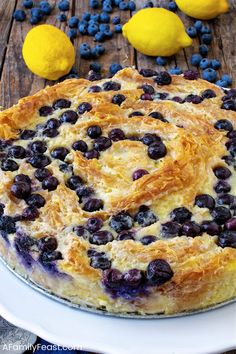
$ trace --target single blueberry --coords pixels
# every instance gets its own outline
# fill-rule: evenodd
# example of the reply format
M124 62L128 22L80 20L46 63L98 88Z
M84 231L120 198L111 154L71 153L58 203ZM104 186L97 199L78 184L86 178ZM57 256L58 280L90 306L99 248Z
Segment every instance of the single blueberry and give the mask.
M39 213L38 209L34 206L30 206L30 207L25 208L22 213L23 218L24 220L33 221L37 218L39 217Z
M92 139L95 139L101 136L102 134L102 129L98 126L100 125L90 125L92 126L88 127L87 131L87 135Z
M182 226L182 234L191 237L195 237L201 234L201 228L196 222L192 221L186 221Z
M58 246L58 243L55 237L47 236L43 236L45 237L40 238L37 242L38 247L40 251L47 252L51 252L56 250Z
M220 233L221 229L221 227L214 221L203 221L201 225L201 229L203 233L204 232L212 236L217 235Z
M95 150L101 151L105 151L106 150L112 145L112 141L108 138L103 136L100 137L94 140L93 146Z
M72 145L73 150L83 152L87 152L88 150L88 146L86 142L82 140L81 140L74 142Z
M197 195L195 199L195 205L196 205L200 208L204 208L213 209L215 206L215 201L213 197L207 194L199 194L201 195Z
M67 148L63 147L56 147L58 148L54 148L51 152L51 157L55 158L56 159L60 159L58 160L64 161L69 152L69 150Z
M23 199L27 198L30 194L31 192L31 188L30 184L29 184L25 182L16 182L18 183L14 183L11 187L11 192L16 198Z
M133 231L125 230L124 230L120 232L117 236L116 240L119 241L130 240L134 240L135 234Z
M223 119L221 119L217 121L214 125L214 127L218 130L232 131L233 130L233 126L231 122L229 120Z
M59 10L62 11L68 11L70 7L70 2L67 0L61 0L58 5Z
M192 216L192 213L185 207L179 207L174 209L173 209L171 213L170 214L171 220L181 224L185 222L190 220Z
M132 177L133 181L137 180L141 178L145 175L149 174L149 172L143 169L137 169L139 170L135 170L132 175Z
M189 27L188 27L186 31L189 36L189 37L194 38L198 37L197 36L197 29L193 26Z
M217 74L215 70L211 68L209 68L204 70L203 69L202 75L203 79L208 81L211 82L215 82L217 78Z
M213 169L213 171L216 177L220 179L227 179L231 176L231 172L227 167L219 166L221 167L217 167Z
M42 182L42 188L46 190L51 191L56 190L59 183L58 179L57 178L53 176L48 176L50 177L46 177Z
M87 229L92 233L93 232L95 232L101 229L103 225L103 223L102 219L95 217L91 218L89 218L86 225Z
M236 231L226 230L222 232L221 232L218 238L217 244L221 247L223 248L226 247L236 248Z
M114 128L116 129L112 129L108 134L108 137L113 141L117 141L124 140L125 138L125 133L123 132L124 131L118 128Z
M126 212L121 212L117 214L112 216L109 222L110 227L113 229L118 233L124 230L128 230L132 228L133 224L133 220L131 216Z
M69 177L66 183L66 184L70 189L75 190L83 184L83 181L81 177L77 175L72 175L74 176Z
M140 210L135 214L134 219L137 223L143 227L146 227L151 225L155 223L158 219L156 215L146 206L142 206L138 209Z
M227 182L223 180L219 180L221 181L218 181L214 187L214 189L218 194L221 193L226 193L230 192L231 188L230 184Z
M231 218L231 213L229 209L225 207L221 206L217 207L211 212L212 217L219 225L223 224L228 220Z
M35 178L39 180L41 182L46 178L50 176L51 176L51 172L48 169L44 168L40 168L42 169L37 169L34 174Z
M5 159L1 161L1 169L4 171L14 171L18 170L19 166L18 165L14 160L10 159Z
M180 234L181 226L181 225L176 222L172 221L169 221L161 225L161 234L164 238L165 237L169 238L178 236Z
M60 109L69 108L71 105L71 101L70 101L66 99L59 99L53 102L53 107L56 111L56 109Z
M46 202L45 198L42 195L38 194L33 194L26 199L26 203L30 206L31 206L35 207L40 208L44 206Z
M168 262L163 259L157 259L150 262L147 268L146 277L149 284L153 286L159 286L165 283L170 280L173 276L174 274Z
M117 94L115 95L114 95L111 102L114 104L116 104L120 106L126 99L126 97L122 94Z
M96 232L95 232L91 235L89 239L90 243L98 245L104 245L113 240L113 236L111 232L105 230L101 230Z
M87 200L83 207L83 210L89 212L93 212L98 210L103 209L104 204L102 200L100 199L90 198L92 199Z
M9 156L17 159L23 159L25 157L26 153L25 149L23 149L25 148L19 145L13 145L13 146L9 148L8 153Z
M161 158L165 156L166 156L167 152L166 146L164 145L162 141L157 141L159 142L152 143L148 148L148 156L152 159L156 160Z
M171 84L172 80L172 79L168 72L164 71L158 73L157 74L154 79L155 82L159 85L164 86L162 85L167 85Z
M140 240L140 241L144 246L145 244L145 246L157 241L158 239L156 236L152 235L146 235L148 236L143 236Z
M24 10L16 9L18 10L15 10L13 14L13 18L17 21L22 22L26 19L26 15Z

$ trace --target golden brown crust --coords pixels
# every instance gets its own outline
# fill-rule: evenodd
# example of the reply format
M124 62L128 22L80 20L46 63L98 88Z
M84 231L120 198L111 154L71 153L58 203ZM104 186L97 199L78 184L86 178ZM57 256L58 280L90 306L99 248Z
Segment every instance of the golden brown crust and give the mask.
M225 111L221 109L223 93L221 89L203 80L188 81L182 76L173 76L171 85L159 86L153 82L153 78L145 78L134 69L128 68L117 73L111 80L121 84L121 90L91 93L87 90L95 84L101 86L108 80L94 82L72 79L40 91L33 96L21 99L18 104L0 113L0 138L5 139L16 139L22 129L35 129L37 124L42 124L48 118L38 116L39 107L52 104L57 99L65 98L71 101L71 109L76 109L81 102L89 102L93 108L81 116L74 125L68 124L60 126L60 135L55 138L40 138L46 141L49 153L58 145L70 148L74 141L82 139L91 145L91 141L86 132L91 125L99 125L105 137L112 129L121 128L127 137L136 135L140 138L149 133L156 134L161 138L167 149L166 157L156 160L150 159L147 153L148 147L140 141L129 139L114 142L110 148L100 153L100 158L88 160L81 152L71 150L66 159L73 167L74 174L79 175L88 185L93 187L96 193L95 197L104 200L104 209L91 213L84 210L75 192L67 187L67 175L60 171L58 161L54 159L48 167L61 184L52 192L42 190L39 182L34 180L34 187L46 200L45 206L40 209L39 217L34 221L24 221L20 223L18 231L37 240L46 235L57 237L58 249L63 254L63 260L57 260L58 269L69 277L59 279L60 287L55 280L56 275L46 271L37 262L39 250L33 250L34 265L29 270L23 266L14 248L15 234L9 235L8 240L11 247L2 239L0 243L0 253L17 271L29 277L58 295L75 302L103 308L111 312L172 313L201 308L212 305L236 296L236 260L236 249L230 247L222 248L216 244L218 238L206 234L193 238L184 236L167 239L163 238L160 233L161 224L169 220L169 214L175 207L186 206L193 214L193 220L200 224L204 220L211 220L210 210L193 206L196 195L206 193L216 197L213 187L217 180L212 170L216 166L227 166L221 158L228 153L225 146L227 139L225 132L214 129L214 125L217 120L224 118L231 122L236 130L236 113L232 111ZM92 267L87 252L92 248L105 253L112 263L112 267L124 273L131 269L138 269L145 273L149 263L156 259L164 259L169 263L174 273L173 277L162 286L149 288L149 295L141 295L131 301L120 297L114 299L105 291L102 281L103 271ZM143 204L149 206L158 218L157 222L145 227L135 224L136 232L136 240L114 241L99 246L90 243L88 237L78 237L72 227L85 224L90 216L102 218L105 230L111 231L116 239L116 233L109 226L110 217L122 211L127 211L133 216ZM24 173L33 178L35 169L24 160L19 162L19 170L14 172L1 171L1 202L5 204L5 213L10 216L21 214L26 205L24 201L14 197L9 191L15 174ZM173 96L185 97L190 94L201 95L207 88L215 91L217 97L205 100L199 104L186 103L180 104L171 100ZM151 85L156 89L155 101L140 101L143 83ZM138 241L141 237L149 234L159 236L159 240L147 246ZM139 168L148 170L148 174L135 181L132 180L132 173ZM111 103L112 97L118 93L124 95L126 99L120 106ZM235 171L229 166L232 175L230 179L232 194L236 195ZM155 110L163 114L168 123L153 118L148 115ZM168 99L162 100L158 99L158 93L168 93ZM143 116L128 117L135 111L141 111ZM20 141L18 143L25 147L29 141ZM60 112L55 111L52 117L58 118Z

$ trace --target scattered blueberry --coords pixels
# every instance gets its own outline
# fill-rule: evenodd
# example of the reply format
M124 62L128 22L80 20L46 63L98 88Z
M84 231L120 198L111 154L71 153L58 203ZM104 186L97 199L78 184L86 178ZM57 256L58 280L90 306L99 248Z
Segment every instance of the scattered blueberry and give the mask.
M136 9L136 5L134 1L129 1L128 3L128 7L130 11L135 11Z
M114 26L114 29L115 33L122 33L122 25L120 24L118 24Z
M187 28L187 30L186 31L188 35L192 38L196 38L197 36L197 29L196 28L192 26L192 27Z
M217 74L215 70L211 68L209 68L204 70L203 69L202 75L203 79L204 79L210 82L215 82L217 78Z
M68 37L71 39L75 39L77 36L77 29L73 28L71 28L67 33Z
M207 45L211 44L213 37L212 39L212 34L204 34L201 36L201 40L203 44L207 44Z
M190 61L192 65L197 67L199 66L201 61L202 61L202 56L199 54L193 54L190 60Z
M199 65L202 70L204 70L210 67L211 63L211 61L209 59L205 58L201 60Z
M225 207L221 206L217 207L211 212L212 217L219 225L223 224L228 220L231 218L231 213L229 209Z
M211 61L211 65L212 69L217 70L221 68L221 64L219 60L215 59L214 59L212 60Z
M157 57L156 60L157 65L164 66L167 64L167 59L164 57Z
M227 81L220 79L221 80L217 80L215 84L220 87L226 87L227 89L228 85Z
M13 14L13 18L17 21L22 22L26 19L26 15L24 11L25 10L16 9L18 10L15 10Z
M31 9L33 6L34 5L32 0L24 0L23 2L23 6L28 9Z
M201 44L199 47L199 53L204 57L206 57L208 54L209 50L207 45L205 44Z
M103 23L109 23L110 21L110 17L108 13L104 12L103 11L100 15L100 22Z
M70 18L68 22L69 27L72 28L77 28L79 23L79 18L76 16L74 16Z
M41 1L40 4L40 8L42 11L44 15L49 16L51 14L52 10L52 6L46 1Z
M200 31L202 27L202 21L198 20L196 22L195 20L194 27L198 30L196 31Z
M61 0L58 5L59 10L62 11L68 11L70 7L70 2L67 0Z
M89 2L89 6L93 9L98 9L100 6L100 1L98 0L90 0Z
M181 75L182 73L182 69L178 67L173 68L169 69L169 73L172 75Z
M167 7L169 8L167 9L174 12L177 11L178 8L176 2L175 1L171 1L169 2Z
M232 77L230 75L226 74L222 75L221 79L227 82L227 86L231 86L232 84Z

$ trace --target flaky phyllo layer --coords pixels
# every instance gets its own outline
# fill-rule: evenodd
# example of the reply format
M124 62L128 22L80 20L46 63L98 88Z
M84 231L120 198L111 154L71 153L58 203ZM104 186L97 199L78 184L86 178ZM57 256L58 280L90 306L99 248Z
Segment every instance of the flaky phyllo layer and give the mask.
M145 70L138 73L135 69L127 68L117 73L113 78L95 82L72 79L40 91L36 95L21 99L17 105L0 113L1 160L0 197L0 254L16 271L29 278L48 290L75 303L101 308L111 312L163 313L167 314L206 307L233 298L236 294L236 160L236 90L225 93L216 86L196 78L194 73L189 72L182 76L177 76Z

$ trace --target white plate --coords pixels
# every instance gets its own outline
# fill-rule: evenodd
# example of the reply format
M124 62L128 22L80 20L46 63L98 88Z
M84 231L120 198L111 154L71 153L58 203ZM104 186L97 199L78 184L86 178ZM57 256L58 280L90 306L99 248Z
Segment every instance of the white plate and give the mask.
M53 343L66 346L73 346L79 348L107 354L204 354L217 353L236 348L236 303L225 306L221 308L203 313L180 318L162 319L124 319L93 314L83 311L71 308L52 300L29 287L15 276L0 262L0 314L15 325L33 332L39 336Z

